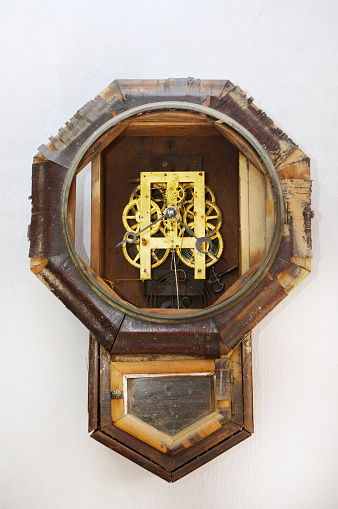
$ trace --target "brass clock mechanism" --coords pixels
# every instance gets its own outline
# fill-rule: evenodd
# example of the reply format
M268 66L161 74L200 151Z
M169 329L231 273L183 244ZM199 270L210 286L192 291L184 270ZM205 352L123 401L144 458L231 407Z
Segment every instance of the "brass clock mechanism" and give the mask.
M194 270L194 279L206 279L206 268L217 262L222 254L223 250L223 240L219 231L222 223L222 214L215 202L215 196L211 189L205 185L205 172L190 172L141 172L140 177L140 184L132 192L128 203L123 211L122 220L126 231L123 241L117 245L122 245L124 255L128 262L140 270L140 279L151 279L151 269L160 266L167 258L171 252L176 254L183 263Z

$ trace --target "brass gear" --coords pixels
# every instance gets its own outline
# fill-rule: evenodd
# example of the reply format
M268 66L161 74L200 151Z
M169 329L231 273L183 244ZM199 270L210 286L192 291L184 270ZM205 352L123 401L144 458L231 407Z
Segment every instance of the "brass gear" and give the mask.
M134 199L127 204L123 211L122 216L122 221L125 228L128 232L131 231L137 233L140 229L140 199ZM162 212L159 206L155 202L151 200L150 203L150 210L151 222L154 221L162 216ZM161 225L161 221L160 221L150 228L151 234L155 233L159 230Z
M210 237L210 235L214 234L219 231L222 224L222 214L217 204L208 200L205 203L205 232L206 236ZM194 223L195 217L194 208L194 204L190 203L185 209L183 216L183 221L190 229L194 231Z
M185 204L189 204L194 202L194 186L192 183L188 183L183 185L186 195ZM205 186L205 199L206 201L210 201L214 203L216 202L215 194L212 191L208 186Z
M171 205L176 206L180 204L184 200L185 196L185 191L183 186L179 186L175 189L167 188L165 194L167 207Z
M161 231L162 231L165 237L169 237L173 236L173 232L174 228L173 229L174 223L176 221L175 219L165 218L163 220L163 226L161 227ZM185 230L178 222L177 224L177 236L180 237L184 235ZM182 220L181 215L179 215L179 219Z
M209 255L211 254L206 254L206 261L205 266L209 267L217 262L221 256L223 252L224 245L222 237L219 232L215 232L212 237L210 237L215 245L215 249L211 252L213 252L215 256ZM178 256L183 263L189 267L194 268L195 249L186 248L176 248L176 252Z
M151 185L152 201L153 201L159 206L162 211L164 211L166 204L165 194L166 192L166 183L152 183ZM140 184L133 189L133 190L130 196L129 202L130 201L132 201L136 199L140 199Z
M140 268L140 253L139 244L132 244L125 242L122 246L123 253L128 262L136 268ZM151 249L151 268L155 268L162 264L167 258L170 252L170 249Z

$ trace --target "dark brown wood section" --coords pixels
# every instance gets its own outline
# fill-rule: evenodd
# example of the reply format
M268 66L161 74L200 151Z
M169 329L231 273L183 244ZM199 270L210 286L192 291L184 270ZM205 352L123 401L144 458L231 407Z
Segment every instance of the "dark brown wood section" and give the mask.
M88 355L89 359L88 378L88 430L89 432L93 431L98 428L100 420L99 411L99 386L100 364L100 356L99 352L100 348L99 343L92 335L90 335L89 342L89 351Z
M114 308L99 298L97 294L88 286L80 276L71 262L68 254L66 253L61 255L50 258L44 268L39 272L38 276L43 282L64 304L92 333L100 342L102 345L110 351L114 342L117 332L125 314Z
M231 369L233 376L233 380L231 390L231 420L236 424L242 428L244 425L244 418L243 391L243 365L242 350L239 345L234 351L230 359L229 366Z
M239 344L246 334L252 330L255 325L262 319L282 300L288 295L278 280L271 277L266 276L258 286L245 298L241 302L225 312L215 317L215 322L225 344L230 351L234 349Z
M120 428L111 422L110 403L110 381L109 354L102 346L99 353L93 347L90 351L90 356L100 355L100 380L96 376L97 389L94 397L93 384L89 385L93 392L89 399L90 404L95 404L95 397L99 398L101 407L101 421L92 436L112 449L170 482L177 480L246 438L253 432L251 348L251 338L249 334L242 343L230 357L227 365L232 372L231 407L231 418L220 416L216 429L209 434L205 433L205 426L200 432L198 427L193 428L196 432L189 432L183 443L173 442L171 449L163 443L163 451L150 445L141 439ZM149 424L149 434L156 430ZM88 360L93 366L93 358ZM158 361L152 361L155 367Z
M308 269L307 269L278 257L275 260L267 275L255 289L244 299L238 304L227 311L215 317L215 322L225 344L229 350L234 349L251 330L280 302L288 295L288 293L308 275ZM285 249L282 244L281 249Z
M109 353L101 344L100 349L100 371L99 388L100 420L100 427L103 428L110 425L112 423L111 410L111 401L110 378L110 358Z
M217 358L220 353L220 336L213 319L184 324L159 324L142 320L132 317L126 315L120 328L112 350L113 355L139 354L137 355L148 354L160 355L169 354L175 355L186 354L200 357L211 358Z
M118 453L142 467L161 478L168 482L172 482L171 473L167 470L159 466L159 465L148 459L132 449L122 444L108 435L104 431L98 430L91 435L91 437Z
M29 254L30 258L39 257L50 258L64 253L66 250L62 235L60 219L60 199L62 187L67 170L67 168L58 164L49 161L45 161L32 166L32 217L29 232L30 247Z
M224 417L223 425L221 428L202 440L197 441L195 444L188 448L182 448L178 451L174 451L171 464L173 471L201 455L206 451L210 450L218 444L226 441L242 429L242 428L230 420Z
M176 470L172 472L171 482L174 482L180 479L186 475L192 472L201 466L215 458L224 452L228 450L247 438L251 436L246 430L242 430L217 445L211 449L210 449Z
M164 468L169 471L171 470L171 456L169 452L162 452L158 450L121 429L114 425L110 425L103 428L104 433L112 438L122 444L146 458L150 460Z

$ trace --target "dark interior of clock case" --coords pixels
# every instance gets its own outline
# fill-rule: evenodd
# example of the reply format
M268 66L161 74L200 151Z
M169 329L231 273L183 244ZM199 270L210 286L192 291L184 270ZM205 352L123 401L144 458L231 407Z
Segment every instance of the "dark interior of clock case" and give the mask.
M129 126L104 149L101 160L103 187L105 191L104 202L103 241L101 247L103 251L101 277L124 300L140 308L177 308L176 284L173 266L172 254L158 267L152 269L152 280L141 282L138 268L132 265L126 260L121 247L114 249L115 245L123 239L126 231L122 221L123 211L129 200L141 172L203 170L205 174L205 184L211 189L215 196L216 203L222 213L222 224L219 231L223 239L224 247L219 261L207 269L205 280L195 280L193 270L176 257L180 307L188 309L202 309L214 303L239 277L238 268L222 277L223 289L218 293L219 285L209 285L208 280L214 271L218 273L239 265L239 152L213 125L207 124L202 129L192 126L183 129L182 126L173 126L162 129L155 125L145 128Z

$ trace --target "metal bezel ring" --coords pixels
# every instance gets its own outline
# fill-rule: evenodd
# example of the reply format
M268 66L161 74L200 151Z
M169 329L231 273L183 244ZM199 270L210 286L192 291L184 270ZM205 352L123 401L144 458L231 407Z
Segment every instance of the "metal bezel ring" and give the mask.
M66 175L61 194L61 228L65 244L71 260L80 276L100 298L109 304L129 315L152 322L167 323L184 323L203 320L217 315L234 306L246 297L262 280L271 266L276 256L281 240L283 232L284 212L283 195L279 178L276 170L268 154L254 136L238 122L226 115L214 109L199 104L175 101L166 101L164 102L151 103L127 110L109 120L94 132L79 149L72 161ZM260 157L270 177L276 201L276 222L273 237L268 251L254 275L232 296L220 303L194 313L181 315L159 315L139 309L124 301L115 298L95 281L88 272L77 254L71 238L68 222L68 201L71 185L74 177L83 157L93 144L110 129L121 122L141 114L165 110L179 110L194 113L203 113L212 119L228 126L248 142Z

